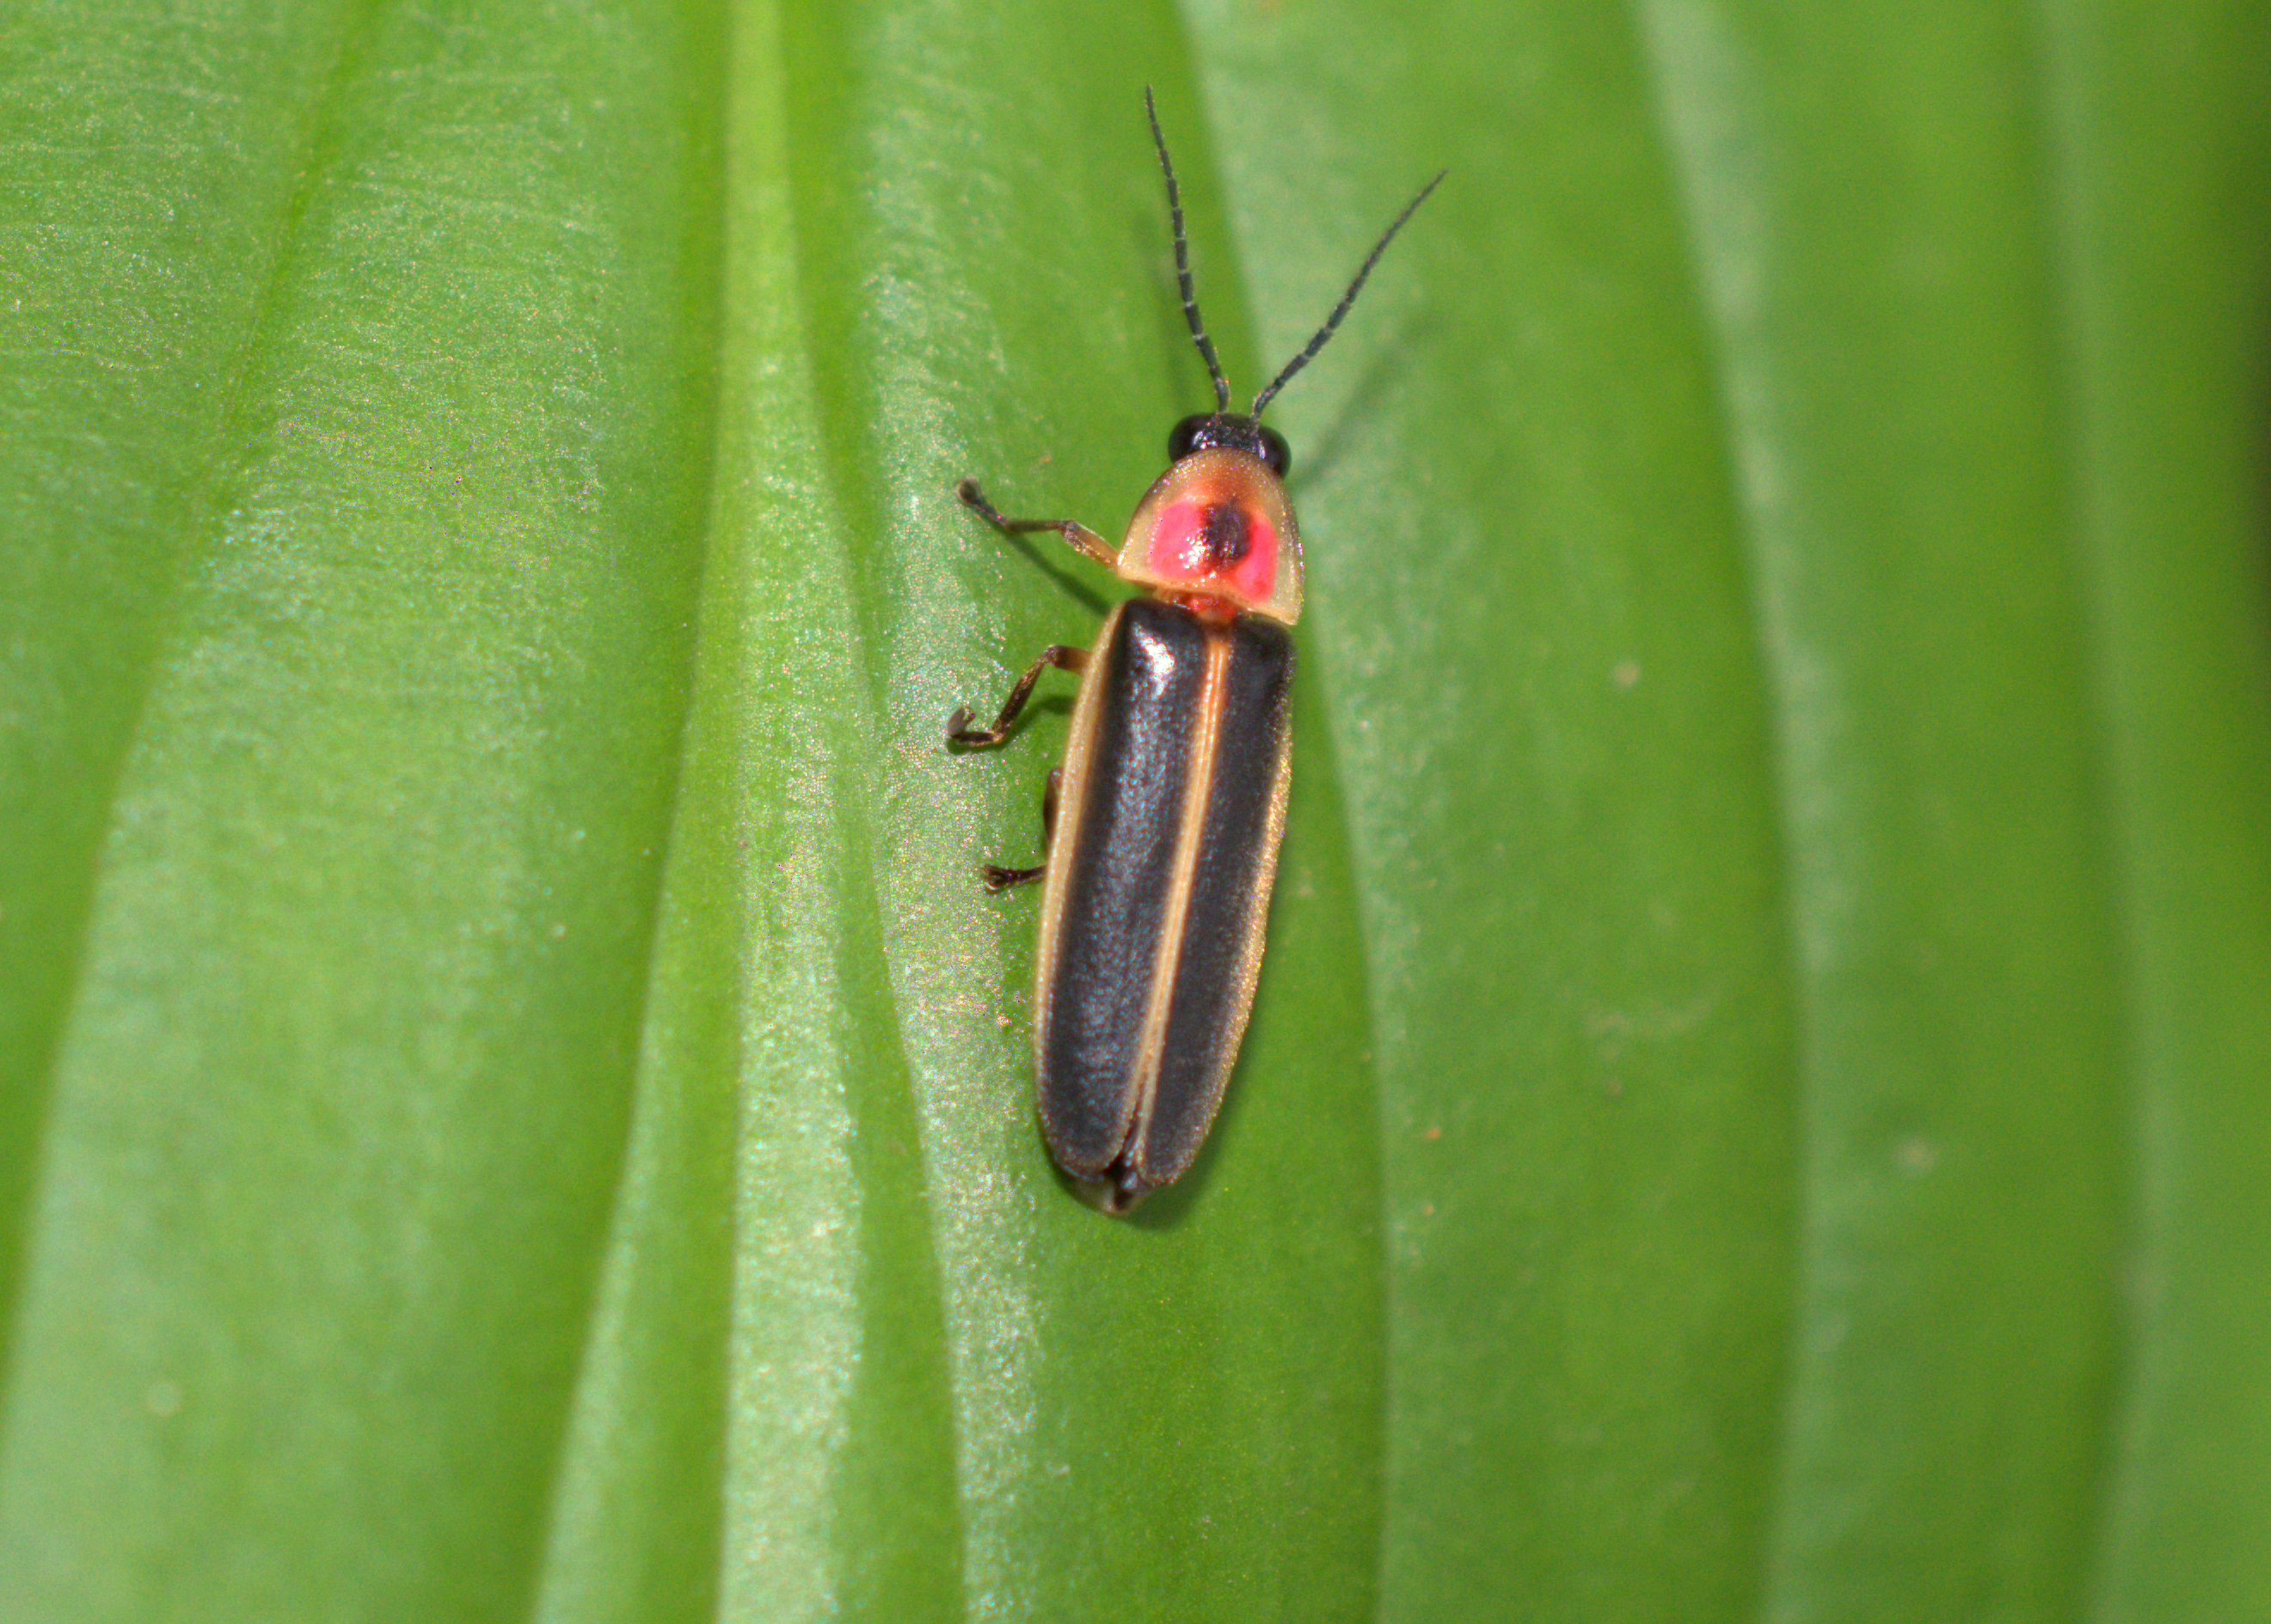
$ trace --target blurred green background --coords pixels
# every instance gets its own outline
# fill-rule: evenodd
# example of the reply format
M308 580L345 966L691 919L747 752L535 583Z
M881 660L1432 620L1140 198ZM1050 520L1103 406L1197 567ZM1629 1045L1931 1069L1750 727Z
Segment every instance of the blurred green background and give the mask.
M14 0L0 24L0 1605L9 1620L953 1618L2231 1620L2271 1617L2271 7L2252 4L1840 4L1036 5ZM1153 84L1185 179L1203 301L1244 392L1300 345L1394 210L1449 167L1335 342L1277 404L1309 549L1292 824L1255 1023L1224 1121L1192 1178L1120 1223L1061 1188L1030 1123L1031 895L978 895L977 863L1031 861L1067 684L1004 751L949 758L943 717L994 699L1044 642L1084 642L1117 587L1061 548L1006 545L952 502L954 479L1114 532L1206 386L1182 332L1140 91Z

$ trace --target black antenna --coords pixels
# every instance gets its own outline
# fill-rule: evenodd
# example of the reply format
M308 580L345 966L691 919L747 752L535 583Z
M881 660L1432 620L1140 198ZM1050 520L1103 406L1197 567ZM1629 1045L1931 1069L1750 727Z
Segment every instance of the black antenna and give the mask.
M1190 331L1208 367L1216 393L1217 414L1228 412L1230 389L1198 311L1188 261L1188 246L1177 183L1157 115L1151 88L1145 86L1146 111L1165 176L1173 229L1178 280L1184 311Z
M1270 399L1318 353L1349 310L1374 266L1399 230L1448 173L1441 171L1402 210L1366 258L1340 301L1308 344L1253 401L1250 415L1258 419Z

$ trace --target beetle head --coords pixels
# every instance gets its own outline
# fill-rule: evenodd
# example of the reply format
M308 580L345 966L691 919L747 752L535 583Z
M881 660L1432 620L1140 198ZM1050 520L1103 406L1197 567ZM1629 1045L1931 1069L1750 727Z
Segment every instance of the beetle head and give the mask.
M1291 451L1283 437L1254 417L1222 412L1185 417L1171 431L1168 441L1169 462L1178 462L1195 451L1224 447L1244 450L1260 459L1277 478L1283 479L1290 469Z

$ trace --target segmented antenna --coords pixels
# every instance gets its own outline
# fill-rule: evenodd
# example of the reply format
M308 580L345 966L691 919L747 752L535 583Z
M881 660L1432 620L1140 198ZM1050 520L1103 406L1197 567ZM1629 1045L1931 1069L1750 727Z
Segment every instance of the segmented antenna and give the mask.
M1151 89L1147 85L1144 92L1147 114L1165 177L1172 222L1178 281L1184 311L1190 332L1208 367L1217 397L1218 414L1228 411L1230 389L1197 308L1178 186L1157 115Z
M1366 258L1343 297L1307 346L1285 366L1274 380L1254 398L1250 415L1258 419L1272 397L1318 353L1349 310L1374 266L1400 229L1448 173L1441 171L1399 213Z

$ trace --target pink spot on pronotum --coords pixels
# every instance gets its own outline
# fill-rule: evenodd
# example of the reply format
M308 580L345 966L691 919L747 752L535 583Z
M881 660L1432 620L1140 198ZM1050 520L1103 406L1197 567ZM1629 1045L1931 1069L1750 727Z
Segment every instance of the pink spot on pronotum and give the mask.
M1213 582L1250 603L1266 603L1274 586L1279 538L1274 527L1252 502L1242 504L1246 545L1242 556L1229 562L1217 558L1209 538L1209 515L1218 504L1189 498L1165 505L1152 529L1148 562L1164 579L1200 590Z

